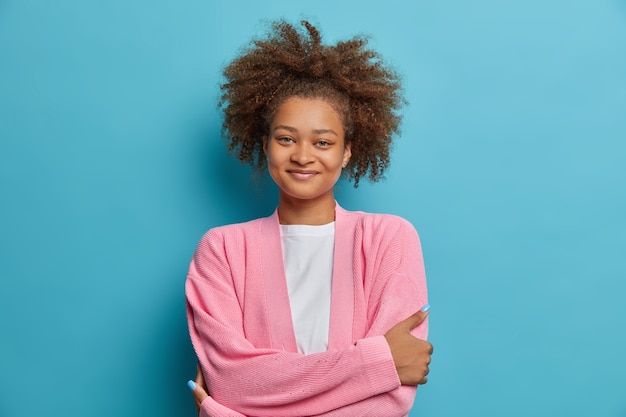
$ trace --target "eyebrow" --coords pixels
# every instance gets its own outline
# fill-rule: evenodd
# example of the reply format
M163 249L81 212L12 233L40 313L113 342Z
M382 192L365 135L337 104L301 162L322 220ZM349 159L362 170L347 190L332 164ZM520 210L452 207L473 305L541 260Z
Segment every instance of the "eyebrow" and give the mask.
M294 127L286 125L279 125L274 128L274 132L277 130L281 129L286 130L293 133L297 133L299 131ZM327 133L332 134L338 137L339 135L332 129L314 129L312 132L316 134L325 134Z

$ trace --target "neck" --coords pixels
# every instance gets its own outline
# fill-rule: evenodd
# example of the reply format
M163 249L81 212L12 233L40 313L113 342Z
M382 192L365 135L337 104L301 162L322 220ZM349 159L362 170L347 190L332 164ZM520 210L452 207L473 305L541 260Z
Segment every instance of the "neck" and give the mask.
M309 200L298 200L290 198L281 194L278 209L279 224L288 225L292 224L309 225L322 225L330 223L335 220L335 201L331 193L330 198L326 198L321 201Z

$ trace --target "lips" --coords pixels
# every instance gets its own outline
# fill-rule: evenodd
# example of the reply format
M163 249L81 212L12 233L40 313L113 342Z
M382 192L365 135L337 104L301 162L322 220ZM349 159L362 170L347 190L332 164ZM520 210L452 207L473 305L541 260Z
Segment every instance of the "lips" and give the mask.
M292 177L297 180L305 181L310 179L317 175L318 173L317 171L305 170L287 170L287 171L290 175Z

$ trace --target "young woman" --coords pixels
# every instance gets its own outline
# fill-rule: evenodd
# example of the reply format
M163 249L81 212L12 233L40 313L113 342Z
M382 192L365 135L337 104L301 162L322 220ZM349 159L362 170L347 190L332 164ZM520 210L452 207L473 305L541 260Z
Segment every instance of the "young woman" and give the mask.
M186 282L187 310L191 339L200 363L196 380L190 382L201 416L406 416L412 406L417 385L426 383L432 345L426 341L428 308L425 277L418 235L410 223L397 216L346 211L334 199L333 189L340 176L355 180L355 187L363 176L378 181L387 166L392 135L398 132L399 117L397 112L403 103L398 78L366 44L366 39L357 38L329 46L323 45L318 30L306 21L301 29L280 20L265 38L258 39L226 68L221 100L225 116L223 129L231 151L260 170L267 169L280 190L277 209L270 217L212 229L202 238L192 260Z

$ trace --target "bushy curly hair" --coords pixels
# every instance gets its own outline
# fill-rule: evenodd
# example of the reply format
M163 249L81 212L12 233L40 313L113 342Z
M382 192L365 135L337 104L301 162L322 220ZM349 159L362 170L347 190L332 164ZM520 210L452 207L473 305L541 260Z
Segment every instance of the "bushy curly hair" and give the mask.
M303 29L281 20L273 23L265 38L254 39L224 70L225 81L221 86L221 98L219 104L224 113L222 130L230 152L235 153L242 162L251 164L259 172L267 167L263 151L263 140L269 135L269 127L278 107L289 97L320 98L327 100L339 113L344 125L346 143L351 143L352 158L343 172L358 187L360 178L365 177L374 182L379 180L388 166L393 134L399 134L400 115L399 110L406 102L402 95L399 76L390 68L386 67L378 53L367 48L367 39L359 36L333 45L322 45L320 31L307 21L302 21Z

